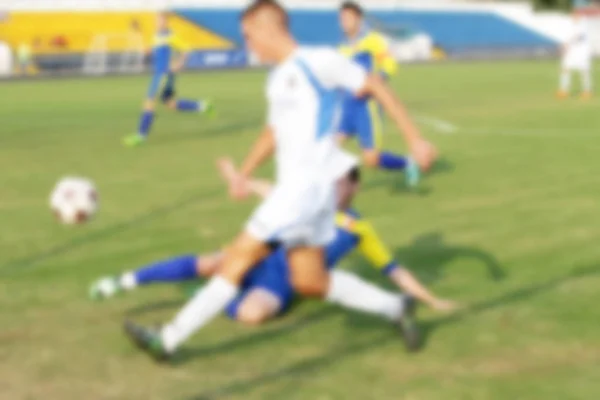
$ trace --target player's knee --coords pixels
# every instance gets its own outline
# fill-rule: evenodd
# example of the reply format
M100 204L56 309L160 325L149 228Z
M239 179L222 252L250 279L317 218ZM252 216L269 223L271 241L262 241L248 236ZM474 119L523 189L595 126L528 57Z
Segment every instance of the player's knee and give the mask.
M363 164L371 168L375 168L379 166L380 157L379 152L375 151L366 151L362 153Z
M248 242L247 237L241 236L225 251L219 274L231 282L239 284L255 263L259 261L267 255L268 255L268 249L261 247L257 248L255 243Z
M208 277L213 275L217 273L221 265L223 257L222 253L214 253L216 254L198 256L196 260L196 271L199 277Z
M163 104L165 104L167 108L168 108L171 110L176 110L177 108L177 104L176 100L171 98L172 99L163 99Z
M243 303L239 308L236 316L238 321L250 325L257 325L261 324L265 322L269 319L269 315L268 311L255 304L247 303L249 304Z
M154 111L155 107L155 101L151 99L148 99L144 101L143 107L144 111Z
M219 272L224 278L233 283L239 284L250 268L251 264L248 260L247 254L241 252L235 251L228 251L224 258L222 267Z
M312 297L323 298L326 296L328 289L328 279L314 279L298 278L294 278L292 282L295 291L301 295L305 297Z

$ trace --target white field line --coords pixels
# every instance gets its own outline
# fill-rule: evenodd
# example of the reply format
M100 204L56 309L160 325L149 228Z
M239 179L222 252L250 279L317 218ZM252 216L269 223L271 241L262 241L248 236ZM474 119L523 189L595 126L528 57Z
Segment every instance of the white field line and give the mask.
M461 134L478 135L495 135L518 136L552 137L577 138L583 138L598 137L600 140L600 130L581 128L558 128L554 127L550 128L534 128L512 127L471 127L467 128L461 128Z
M458 131L458 127L450 122L442 119L427 115L415 115L415 119L423 124L427 125L441 133L447 134L451 134Z

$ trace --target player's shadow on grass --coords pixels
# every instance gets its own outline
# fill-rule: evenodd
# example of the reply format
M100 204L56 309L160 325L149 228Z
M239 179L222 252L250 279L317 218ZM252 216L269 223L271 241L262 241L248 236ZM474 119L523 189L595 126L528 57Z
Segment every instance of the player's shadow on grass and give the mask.
M177 201L155 209L149 212L86 234L77 237L67 242L63 243L29 256L13 260L1 265L0 266L0 276L32 267L53 257L63 254L87 244L102 240L146 222L166 215L175 211L179 211L183 208L200 201L205 201L217 196L223 195L223 188L215 188L215 190L196 192Z
M410 270L415 272L425 283L431 283L441 279L444 275L444 269L446 265L456 260L473 260L479 263L487 272L489 278L495 281L499 281L505 278L506 274L494 255L484 250L472 247L446 243L444 237L440 232L431 232L417 237L407 246L396 249L396 257L402 264L407 266Z
M300 383L299 379L309 375L317 374L324 369L353 356L357 356L371 350L401 339L389 331L374 337L370 336L367 340L353 340L347 341L342 345L324 353L319 356L310 358L288 366L263 373L246 380L238 381L191 396L188 400L204 400L225 398L237 394L245 394L262 386L286 380L295 385ZM600 265L594 265L577 268L567 274L548 281L510 291L497 297L474 304L456 313L424 322L423 330L426 341L435 330L445 325L459 322L467 318L500 306L507 306L524 301L539 294L549 291L568 281L600 273ZM359 324L364 317L358 315L354 322ZM288 386L287 393L291 391Z
M268 345L269 342L279 337L291 334L300 329L305 329L312 325L324 320L340 312L340 310L334 307L321 308L297 320L283 325L275 324L271 326L267 325L259 328L256 332L222 342L218 344L205 347L191 348L182 349L172 361L172 364L177 365L185 364L195 359L213 356L222 353L232 353L239 349L249 348L261 345Z
M206 347L188 348L182 349L170 363L177 365L188 363L194 359L216 355L220 353L229 353L238 349L260 345L262 343L266 343L280 336L290 334L299 329L304 329L311 325L330 317L342 311L332 306L327 308L320 308L293 322L281 325L281 322L276 324L268 324L256 332ZM131 308L126 311L126 318L136 318L144 314L173 309L181 307L189 296L182 293L182 297L178 299L168 300L164 300ZM298 306L299 302L295 302L289 311L291 312Z

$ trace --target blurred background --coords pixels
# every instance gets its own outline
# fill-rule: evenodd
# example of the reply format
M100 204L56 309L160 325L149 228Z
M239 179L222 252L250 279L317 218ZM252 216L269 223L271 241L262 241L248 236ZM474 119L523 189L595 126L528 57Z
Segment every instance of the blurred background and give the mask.
M171 28L194 49L186 67L190 69L243 67L251 63L244 50L237 22L239 9L247 2L236 0L225 2L210 0L123 0L119 1L89 0L72 1L66 0L5 0L0 5L0 73L4 76L27 76L43 74L87 74L134 73L144 71L150 61L146 55L154 30L154 10L172 11ZM372 27L385 33L393 43L394 54L401 62L426 62L450 59L537 57L557 56L559 44L564 41L569 21L568 11L574 8L591 7L591 2L586 0L483 1L435 0L364 0L363 4L368 10L368 20ZM294 32L303 44L336 45L342 40L336 12L339 1L289 0L283 3L292 8L292 24ZM600 53L600 22L591 17L590 29L592 33L594 53Z
M572 10L586 12L590 47L600 55L600 25L596 5L587 1L361 0L368 24L387 35L401 69L389 82L424 134L440 150L440 159L416 190L407 189L401 174L365 169L363 188L355 206L371 222L395 256L433 290L465 306L455 314L441 315L423 308L420 313L425 339L423 353L406 356L395 331L381 321L309 301L295 305L290 313L261 329L240 326L222 317L191 340L174 368L157 366L135 350L121 333L125 317L149 324L169 320L186 301L185 291L162 284L100 304L87 299L89 285L101 277L180 254L214 251L232 239L257 203L231 201L214 165L220 155L242 160L264 125L266 72L245 51L237 20L246 0L0 0L0 400L299 399L456 400L585 400L600 399L600 237L600 112L600 97L580 88L579 79L563 93L560 57L565 43L574 40ZM174 113L160 104L148 143L136 150L122 146L122 137L137 130L150 80L152 42L158 10L171 11L169 26L192 50L183 73L177 77L177 96L191 100L211 99L216 107L214 118L197 112ZM49 192L63 176L84 176L95 183L101 204L97 216L85 225L63 226L56 221L48 206ZM301 43L337 46L343 39L337 12L341 0L288 0L293 31ZM389 285L388 279L356 254L343 265L380 284ZM384 123L384 149L402 153L406 148L393 123ZM590 67L593 80L600 81L600 70ZM258 176L272 177L268 165Z

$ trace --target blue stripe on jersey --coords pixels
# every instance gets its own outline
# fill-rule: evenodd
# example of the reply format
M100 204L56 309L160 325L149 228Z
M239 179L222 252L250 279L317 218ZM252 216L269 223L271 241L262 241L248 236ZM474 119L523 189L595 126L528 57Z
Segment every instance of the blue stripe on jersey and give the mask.
M330 90L321 85L306 63L302 60L298 59L296 62L306 76L312 86L319 96L319 108L317 134L316 135L318 139L334 133L336 129L338 121L337 120L339 116L340 92L336 90Z

